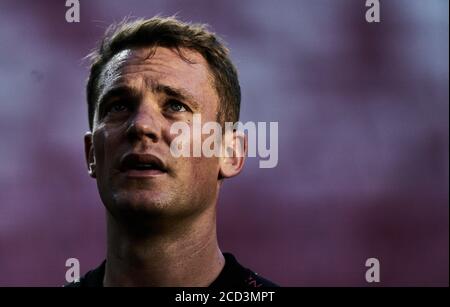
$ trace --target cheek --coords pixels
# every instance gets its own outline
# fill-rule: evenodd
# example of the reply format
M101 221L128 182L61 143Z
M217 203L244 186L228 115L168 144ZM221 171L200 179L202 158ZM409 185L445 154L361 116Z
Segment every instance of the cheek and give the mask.
M103 129L98 129L94 134L94 151L96 159L96 163L99 169L101 170L108 167L107 165L110 157L109 156L114 153L114 147L115 149L114 140L116 139L113 134L109 130Z
M195 190L202 189L211 189L217 182L219 173L218 170L218 158L213 157L209 158L202 157L196 158L193 157L187 158L180 157L175 159L176 161L176 175L181 183L187 187L196 187Z
M218 158L210 157L212 158L206 158L206 157L194 159L191 163L192 168L190 176L191 184L192 191L196 191L198 193L198 197L202 198L204 203L209 203L209 200L213 199L217 196L218 182L219 173L218 170Z
M104 159L104 155L105 149L104 151L105 142L105 138L104 133L100 132L95 132L93 137L94 153L96 161L97 166L101 166L103 163Z
M201 133L201 126L199 131L194 131L192 119L185 122L189 127L188 131L178 131L173 134L170 133L170 124L166 126L163 132L164 142L170 146L176 146L179 150L174 150L180 154L188 151L189 158L182 154L178 157L174 156L170 150L168 154L175 170L174 177L177 177L179 184L191 189L200 190L212 190L217 183L219 175L219 157L204 157L202 154L202 143L210 136ZM216 121L213 112L210 114L202 114L201 125L208 121ZM194 140L200 143L194 151ZM201 156L194 156L199 153Z

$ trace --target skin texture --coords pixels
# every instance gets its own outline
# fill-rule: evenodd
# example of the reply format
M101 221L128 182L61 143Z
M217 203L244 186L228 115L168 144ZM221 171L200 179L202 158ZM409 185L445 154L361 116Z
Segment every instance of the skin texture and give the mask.
M181 120L191 126L194 112L201 114L203 123L217 120L219 98L213 84L213 78L203 57L195 51L181 49L184 59L174 50L161 47L128 49L117 54L110 60L100 76L98 102L95 113L93 129L85 134L85 150L89 174L96 179L100 196L106 208L108 243L106 271L104 281L104 286L207 286L217 277L224 265L224 259L217 243L216 228L216 205L222 179L237 175L243 167L245 154L234 157L173 157L170 153L170 143L177 136L170 134L170 125ZM162 161L167 171L150 176L136 176L122 168L123 158L132 153L150 155ZM233 147L243 137L235 134L223 148Z

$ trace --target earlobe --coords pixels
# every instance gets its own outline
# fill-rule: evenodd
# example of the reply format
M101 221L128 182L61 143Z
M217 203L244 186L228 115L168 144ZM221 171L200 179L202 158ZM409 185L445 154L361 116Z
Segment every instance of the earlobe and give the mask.
M96 178L95 165L96 167L95 163L91 163L90 162L88 171L89 175L93 178Z
M223 143L224 149L222 152L222 157L220 157L220 162L219 178L229 178L238 175L241 171L244 165L247 152L247 139L246 135L237 131L234 131L230 134L225 136Z
M88 131L89 132L86 132L84 136L85 152L85 157L88 169L88 173L92 178L96 178L96 171L95 166L96 168L93 141L93 137L92 132Z

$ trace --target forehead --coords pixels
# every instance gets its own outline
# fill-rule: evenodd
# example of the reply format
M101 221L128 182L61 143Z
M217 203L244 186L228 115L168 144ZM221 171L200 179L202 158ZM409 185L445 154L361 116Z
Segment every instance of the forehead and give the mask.
M187 92L200 101L217 98L216 92L213 86L213 78L208 67L206 60L197 52L187 49L180 50L184 58L182 58L178 52L174 50L162 47L150 48L143 47L134 49L125 49L115 55L106 65L100 76L100 97L112 88L121 85L125 85L133 88L139 90L151 89L153 84L161 84L176 88L182 89Z

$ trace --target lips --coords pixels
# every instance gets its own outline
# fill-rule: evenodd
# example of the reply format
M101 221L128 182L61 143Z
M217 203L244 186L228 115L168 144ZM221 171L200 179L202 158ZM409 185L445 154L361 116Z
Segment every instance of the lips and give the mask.
M142 177L158 175L162 174L167 172L168 170L166 166L162 160L155 156L151 154L140 154L133 153L123 156L120 162L120 171L125 172L130 176L135 177Z

